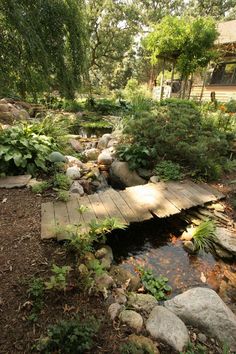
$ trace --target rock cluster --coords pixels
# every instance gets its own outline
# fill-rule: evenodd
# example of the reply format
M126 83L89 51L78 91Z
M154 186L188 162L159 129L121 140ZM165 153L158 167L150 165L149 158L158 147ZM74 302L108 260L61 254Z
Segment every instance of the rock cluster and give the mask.
M28 110L30 109L30 105L24 102L20 101L16 101L11 99L6 99L4 98L0 100L0 124L7 125L12 125L14 121L28 120L30 117Z

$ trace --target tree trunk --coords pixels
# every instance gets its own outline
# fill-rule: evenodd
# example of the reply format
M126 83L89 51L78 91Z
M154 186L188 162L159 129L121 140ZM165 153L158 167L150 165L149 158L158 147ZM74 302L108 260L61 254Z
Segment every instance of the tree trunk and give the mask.
M164 79L165 63L165 59L163 59L162 72L161 76L160 89L160 100L162 100L163 94L163 85Z
M173 81L174 79L175 62L173 60L172 65L171 79L170 88L170 98L172 94Z

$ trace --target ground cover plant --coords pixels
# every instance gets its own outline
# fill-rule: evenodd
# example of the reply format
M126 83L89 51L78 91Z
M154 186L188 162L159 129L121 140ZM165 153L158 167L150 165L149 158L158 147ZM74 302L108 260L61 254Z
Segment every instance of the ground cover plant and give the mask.
M154 275L153 271L150 269L139 268L139 271L141 276L141 280L144 287L146 291L153 295L158 301L165 300L167 299L167 296L172 290L171 286L168 285L168 279L167 277L159 276L158 277Z

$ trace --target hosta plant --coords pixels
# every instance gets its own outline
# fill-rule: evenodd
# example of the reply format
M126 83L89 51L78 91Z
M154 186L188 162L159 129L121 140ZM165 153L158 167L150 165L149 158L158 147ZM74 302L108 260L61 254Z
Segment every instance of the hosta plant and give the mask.
M33 131L32 125L28 124L20 124L4 130L0 134L0 173L11 174L21 174L28 173L34 175L40 170L46 172L48 167L49 159L48 157L51 152L57 148L57 146L53 138L45 135L41 135Z

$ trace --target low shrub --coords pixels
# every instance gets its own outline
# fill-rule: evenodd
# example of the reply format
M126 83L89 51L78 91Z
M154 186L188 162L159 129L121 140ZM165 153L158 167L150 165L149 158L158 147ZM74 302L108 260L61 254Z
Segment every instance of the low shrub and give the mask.
M60 267L54 264L53 263L52 269L52 273L55 274L51 276L49 280L50 281L45 282L45 287L47 290L51 290L53 289L61 291L66 289L67 285L67 277L70 271L71 271L71 267L69 266L64 266Z
M132 160L136 160L136 152L139 148L133 150L131 146L135 146L144 147L151 152L151 162L154 167L159 161L169 160L180 165L185 173L196 178L200 177L206 179L217 179L222 172L224 164L229 154L233 137L233 135L221 130L213 124L211 120L202 115L199 108L194 102L174 99L162 100L155 108L148 112L144 112L137 116L133 115L128 117L124 130L127 137L128 144L129 160L132 165Z
M147 346L149 345L142 345L138 343L130 342L128 340L128 342L121 345L119 349L119 354L154 354L154 351Z
M173 180L180 180L183 176L181 172L181 168L179 164L168 160L163 160L165 161L162 161L155 166L154 171L159 177L160 179L164 181Z
M147 291L155 297L158 301L165 300L167 299L167 295L172 291L172 288L167 284L168 282L168 278L161 276L156 277L151 269L149 269L139 268L142 283L146 291Z
M50 183L46 181L44 181L39 183L38 183L32 186L31 188L32 192L38 194L38 193L40 194L42 193L46 190L50 188Z
M65 202L69 201L70 197L69 192L64 190L58 190L57 193L57 200L60 201Z
M83 354L92 348L94 343L94 338L99 329L99 322L92 317L89 318L82 322L81 317L77 316L74 319L66 321L62 321L57 324L53 325L49 327L47 333L47 337L40 339L38 343L37 348L41 353L58 353L79 354Z
M53 186L54 186L56 190L69 190L69 189L71 185L71 179L63 173L56 173L53 178Z
M125 144L124 145L120 145L117 147L116 154L119 158L120 160L128 162L130 170L134 170L140 168L146 168L150 167L152 155L152 151L143 145L135 144L131 145Z

